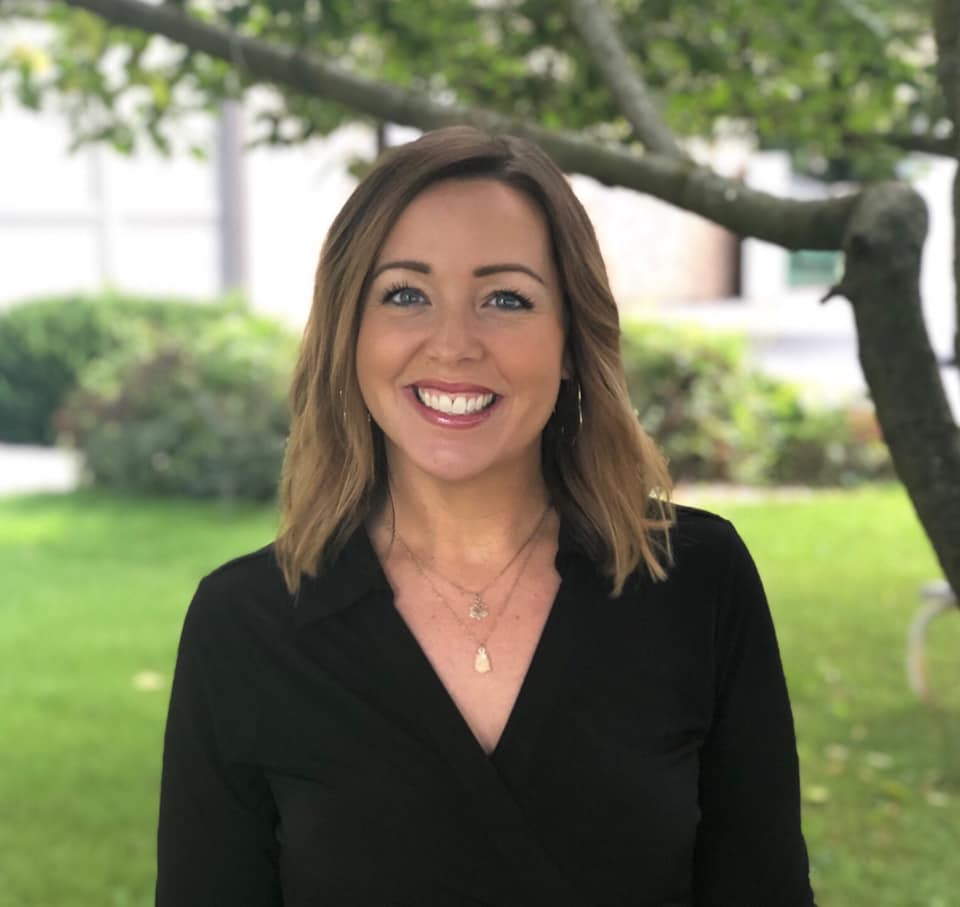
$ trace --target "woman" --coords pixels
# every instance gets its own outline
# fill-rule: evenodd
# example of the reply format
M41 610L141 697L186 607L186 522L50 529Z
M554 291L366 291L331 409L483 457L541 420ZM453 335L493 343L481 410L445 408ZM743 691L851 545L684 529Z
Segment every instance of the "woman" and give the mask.
M166 734L160 815L158 901L161 907L371 905L656 905L660 907L807 907L813 903L799 818L798 770L791 714L769 612L753 562L729 522L706 512L670 505L666 465L638 424L627 395L619 351L618 317L592 227L561 173L542 152L523 141L462 127L436 131L390 153L357 188L330 229L318 267L315 296L293 381L291 431L282 480L282 524L275 544L224 565L201 582L184 624Z

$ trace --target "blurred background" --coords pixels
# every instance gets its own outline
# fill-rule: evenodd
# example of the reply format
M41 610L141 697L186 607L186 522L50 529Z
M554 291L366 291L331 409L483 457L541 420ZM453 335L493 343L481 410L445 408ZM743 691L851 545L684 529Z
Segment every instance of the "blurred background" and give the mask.
M624 105L590 38L612 24L617 52L684 154L731 182L786 198L824 201L885 179L911 184L930 212L919 287L932 360L956 419L960 404L955 354L957 129L960 94L943 75L950 2L855 0L766 4L606 0L605 4L527 0L309 0L211 0L153 5L131 0L0 2L0 492L0 907L92 907L151 904L161 730L183 612L199 578L225 560L269 542L276 524L275 489L286 433L286 385L311 298L313 270L329 222L379 153L418 134L416 115L396 100L396 122L291 75L269 79L256 69L259 45L324 61L390 101L397 86L432 105L478 107L608 148L663 151ZM960 903L960 619L929 540L893 468L858 360L858 337L848 301L819 302L844 274L841 250L786 248L733 234L708 219L586 173L571 173L572 184L595 224L622 317L625 366L637 415L670 457L679 501L718 510L737 522L767 584L794 703L813 879L821 907L951 907ZM223 39L224 53L202 42L205 27Z

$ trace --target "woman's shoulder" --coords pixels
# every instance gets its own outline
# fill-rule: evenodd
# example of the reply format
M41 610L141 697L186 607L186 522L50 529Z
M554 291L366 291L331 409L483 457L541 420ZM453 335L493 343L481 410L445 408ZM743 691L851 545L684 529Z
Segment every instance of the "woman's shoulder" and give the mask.
M731 520L717 513L697 507L675 504L676 520L670 531L670 541L674 562L673 571L678 574L699 576L704 581L715 582L745 569L754 570L752 558L743 540Z
M235 625L255 619L259 622L265 617L281 615L292 602L292 597L287 588L274 552L274 545L270 543L256 550L234 557L211 570L200 580L190 606L188 619L217 633L227 624Z
M200 581L200 587L209 595L263 595L290 598L276 556L274 544L270 543L260 548L233 558L219 565L206 574Z
M269 545L219 564L201 579L185 613L179 644L174 683L182 701L204 702L203 709L212 706L211 720L215 721L227 751L247 753L251 743L248 737L257 724L255 719L270 657L290 650L289 596Z
M671 541L674 563L669 575L680 589L697 588L709 599L734 605L734 610L746 608L750 601L762 604L764 598L761 582L754 559L742 537L730 520L716 513L695 507L678 505L676 509L676 522L671 530Z
M732 522L720 514L697 507L681 504L674 504L676 521L671 529L671 540L674 546L682 550L720 548L728 548L732 539L738 535Z
M273 590L278 584L285 588L282 574L276 558L275 547L272 542L258 549L232 558L209 571L201 580L201 585L224 590L233 590L244 587L253 587Z

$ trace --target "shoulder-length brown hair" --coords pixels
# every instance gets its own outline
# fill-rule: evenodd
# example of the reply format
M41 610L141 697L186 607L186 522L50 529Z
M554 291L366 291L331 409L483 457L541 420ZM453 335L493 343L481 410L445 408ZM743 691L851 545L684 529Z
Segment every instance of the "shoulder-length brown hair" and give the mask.
M571 536L611 580L613 594L619 595L628 576L643 565L655 579L663 579L672 557L667 533L675 515L670 501L671 481L662 455L640 425L629 399L621 359L619 317L592 225L559 168L536 146L516 137L490 135L463 125L435 131L386 153L352 194L331 225L318 263L312 307L302 341L290 392L291 426L281 479L281 521L274 550L289 589L295 594L303 575L316 575L385 498L387 477L384 441L379 427L369 421L356 374L356 346L364 296L380 249L401 212L428 186L445 179L494 179L524 193L538 205L548 226L564 296L567 353L574 377L561 383L556 409L544 429L542 451L544 476L554 504Z

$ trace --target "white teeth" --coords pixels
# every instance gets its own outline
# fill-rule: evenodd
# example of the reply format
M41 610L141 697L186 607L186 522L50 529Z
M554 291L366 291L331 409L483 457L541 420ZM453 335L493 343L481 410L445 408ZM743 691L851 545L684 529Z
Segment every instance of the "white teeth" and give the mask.
M450 395L416 388L417 396L422 403L432 409L450 415L459 415L478 412L493 402L495 394L487 394L470 396L466 395Z

